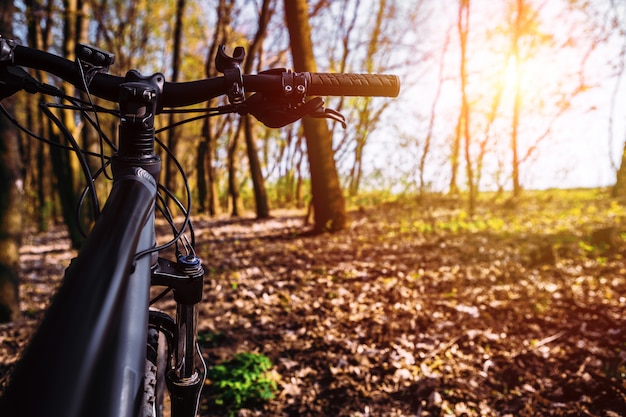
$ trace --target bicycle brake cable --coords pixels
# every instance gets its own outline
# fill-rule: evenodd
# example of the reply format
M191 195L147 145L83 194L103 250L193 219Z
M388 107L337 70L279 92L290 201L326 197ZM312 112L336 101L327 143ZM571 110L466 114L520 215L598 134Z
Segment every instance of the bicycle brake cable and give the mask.
M94 114L95 120L96 130L99 134L100 155L104 155L104 140L100 126L99 116L90 91L87 76L84 70L84 66L80 58L77 58L76 61L79 71L81 81L88 99L90 105ZM101 67L91 66L89 68L89 82L96 73L102 72L106 68ZM113 180L113 176L107 172L104 158L101 158L101 165L103 168L103 173L108 180Z
M78 159L89 189L89 193L91 197L91 203L94 219L98 217L100 213L99 203L94 183L94 179L86 159L82 153L79 145L65 124L54 115L44 103L40 103L40 107L44 113L61 131L67 142L69 142L75 153ZM81 225L81 221L78 221L81 233L85 236L87 236ZM79 205L77 215L79 219L80 206Z
M201 113L205 113L205 114L186 119L166 126L155 131L155 135L178 126L195 121L226 114L237 113L239 106L237 105L225 105L206 109L203 109L165 110L161 113L166 114L175 114Z
M155 141L172 159L172 160L183 179L184 184L187 197L187 207L184 206L168 189L161 184L158 185L159 190L164 191L170 199L181 211L185 217L182 226L174 234L174 238L166 243L143 251L136 254L134 259L136 260L148 254L160 251L176 244L183 234L185 230L189 229L192 236L192 242L195 242L195 235L193 231L193 226L191 222L191 206L192 202L191 191L187 177L180 163L176 158L168 147L161 141L155 137ZM165 207L160 209L163 214L172 218L171 213L165 214L169 212L169 208Z

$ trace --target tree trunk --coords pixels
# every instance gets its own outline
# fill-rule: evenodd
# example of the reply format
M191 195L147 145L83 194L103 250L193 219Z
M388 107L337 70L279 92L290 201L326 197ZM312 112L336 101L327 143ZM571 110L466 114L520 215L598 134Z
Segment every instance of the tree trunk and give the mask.
M256 215L257 219L262 219L270 217L269 207L262 172L255 140L254 125L254 121L250 115L243 116L244 132L248 157L251 177L255 199L256 211Z
M468 190L469 194L468 199L468 211L470 216L474 216L476 201L476 197L473 168L473 163L470 150L472 145L470 126L470 111L467 90L467 71L466 67L467 59L467 42L469 31L469 16L470 0L461 0L459 6L457 23L460 42L460 52L461 50L460 65L461 97L461 110L458 123L459 133L459 138L464 136L464 149Z
M212 127L211 118L206 118L202 128L203 136L197 148L198 159L196 163L197 171L197 182L199 203L199 211L214 216L219 213L217 182L215 166L213 162L214 160L216 145L216 139Z
M50 154L53 171L53 185L54 185L61 204L61 214L67 227L72 247L76 249L80 248L84 239L81 233L75 210L78 202L74 186L74 175L71 165L69 152L56 146L50 146ZM67 141L62 140L61 134L54 131L53 127L49 125L50 136L50 140L55 143L65 145Z
M209 148L207 136L205 136L200 141L197 147L196 173L198 198L198 210L201 214L210 210L210 204L208 204L208 183L207 179L208 173L208 165L207 161L209 158L208 148ZM203 126L203 132L207 123L206 124L206 120ZM210 215L214 215L214 213L210 213Z
M460 122L462 121L459 119L456 126L455 130L455 134L452 146L451 153L451 175L449 187L449 195L458 195L459 191L457 180L459 164L459 159L461 143L462 131Z
M19 302L19 278L18 274L19 258L19 247L21 242L22 218L22 182L17 131L5 117L0 115L0 178L1 185L0 190L0 236L0 322L7 322L17 319L20 313ZM0 0L0 33L8 37L12 36L13 1L8 0ZM4 105L12 112L14 107L11 99L3 100Z
M217 138L215 131L215 125L212 118L206 118L202 129L203 137L198 147L197 174L198 178L197 183L200 202L200 212L207 212L212 216L218 214L219 210L217 184L217 177L214 163L214 159L217 146L216 142ZM205 65L205 73L206 77L213 77L217 75L217 71L215 68L214 61L217 51L219 45L226 43L230 29L229 29L234 4L234 0L220 0L216 8L217 20L217 25L215 29L213 41L207 53ZM207 108L213 107L216 100L209 100L207 103Z
M311 180L312 202L314 210L314 231L318 232L327 231L337 231L345 228L348 222L345 209L345 202L340 185L332 148L332 138L326 123L323 119L303 118L302 123L307 144L309 164L311 173ZM285 0L284 5L295 71L316 71L316 64L313 53L308 15L308 6L306 0Z
M72 246L77 249L82 245L84 238L80 231L79 220L74 212L77 205L77 186L75 179L74 167L76 160L66 151L51 147L50 153L56 184L60 198L62 214L68 230ZM68 60L73 60L76 42L86 35L85 27L82 23L83 18L79 12L82 8L82 2L78 0L64 0L64 23L63 54ZM70 110L62 112L62 121L72 135L76 131L76 125L74 121L74 113ZM63 134L58 128L50 126L50 139L59 143L64 143Z
M177 0L176 5L176 14L174 31L172 63L172 82L177 82L179 78L181 56L182 30L182 23L185 6L185 0ZM176 167L171 157L168 155L166 159L165 168L165 184L168 189L175 193L176 191ZM175 132L176 128L169 128L167 135L167 146L172 155L176 156L177 139ZM169 124L172 125L176 122L176 115L173 113L169 115Z
M445 80L445 57L447 53L450 41L450 32L447 32L443 48L440 56L438 78L436 93L430 107L430 111L428 128L421 155L420 155L418 168L419 176L419 195L423 197L426 191L425 172L426 161L429 155L434 130L436 113Z
M2 222L0 226L0 322L15 320L18 316L20 311L19 306L18 292L19 248L21 241L22 219L22 197L23 193L18 142L18 136L16 130L4 116L0 116L0 136L2 140L0 144L0 181L3 185L0 189L0 218ZM10 107L10 100L5 100L5 106Z
M255 139L254 128L255 123L250 115L244 116L244 132L251 177L255 197L256 213L258 219L268 218L270 216L269 209L263 176ZM243 71L245 73L250 73L253 68L253 63L256 55L260 55L262 44L267 32L267 27L273 11L270 7L272 0L263 0L261 11L258 22L259 26L253 41L249 49Z
M616 175L616 182L612 189L612 197L626 197L626 144L625 142L622 154L621 163Z
M237 149L243 121L242 119L232 133L231 139L228 148L228 190L231 201L231 217L239 217L240 214L239 209L239 186L237 183Z
M515 90L511 131L512 170L513 192L513 197L516 198L521 194L521 189L519 175L518 136L518 131L521 107L521 83L519 78L520 70L520 52L519 48L521 27L523 20L522 16L524 5L522 0L517 0L517 12L512 42L512 51L517 77L515 81Z
M31 141L34 156L27 162L31 168L31 181L25 183L27 189L36 189L37 201L33 204L37 219L38 231L46 231L53 217L53 208L54 203L52 186L51 165L51 160L49 152L49 146L38 141ZM53 0L48 0L44 7L33 0L25 0L28 32L28 42L31 47L42 50L48 50L51 40ZM44 117L38 106L39 97L28 95L27 100L27 122L33 131L38 132L41 137L50 137L48 130L48 124L44 122ZM48 83L48 74L43 71L37 71L37 79L44 83Z

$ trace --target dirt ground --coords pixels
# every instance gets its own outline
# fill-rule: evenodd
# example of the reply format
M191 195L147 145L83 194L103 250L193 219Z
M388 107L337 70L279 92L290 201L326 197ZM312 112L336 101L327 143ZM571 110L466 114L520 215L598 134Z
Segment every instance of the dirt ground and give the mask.
M244 410L240 415L303 416L600 416L613 417L626 415L626 266L620 229L607 241L594 241L600 226L578 209L543 221L537 220L541 213L526 208L536 223L525 225L515 213L470 220L454 211L415 204L397 203L351 211L351 228L336 234L310 235L300 216L285 212L267 220L237 219L202 219L195 222L197 251L206 266L205 297L199 316L204 356L210 366L243 351L263 353L273 361L279 388L276 398L257 410ZM0 381L3 385L48 302L71 255L61 227L47 233L27 236L22 252L22 322L0 326ZM204 401L201 415L222 415ZM609 221L610 230L621 220Z

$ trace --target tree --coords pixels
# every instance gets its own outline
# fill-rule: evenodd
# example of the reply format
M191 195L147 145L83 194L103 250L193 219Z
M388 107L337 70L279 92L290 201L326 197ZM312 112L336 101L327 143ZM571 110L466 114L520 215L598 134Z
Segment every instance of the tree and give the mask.
M520 122L520 113L522 104L521 87L520 77L516 77L513 104L513 112L511 122L511 141L512 165L513 197L519 197L521 190L519 175L518 135L518 131ZM524 0L517 0L517 4L515 18L512 31L511 52L516 75L520 73L521 52L520 51L520 39L522 35L522 28L525 10Z
M75 211L78 201L77 195L78 185L74 159L68 152L53 145L50 149L51 160L61 205L62 215L68 230L72 246L79 249L85 239L81 232L80 219L76 218ZM75 47L77 43L85 41L87 36L87 27L84 23L85 17L82 12L83 6L82 0L64 0L64 6L63 15L64 19L63 30L63 54L68 60L73 60L75 55ZM60 129L50 121L50 136L53 141L59 144L65 144L68 134L75 136L78 130L72 110L62 111L61 118L63 125L67 127L66 132Z
M541 4L526 0L514 0L511 5L510 14L512 20L508 22L508 32L510 40L509 64L512 70L514 86L511 106L510 133L510 149L511 153L513 196L518 197L522 191L520 172L521 166L528 163L538 151L542 142L551 137L552 130L556 121L570 109L575 98L590 89L586 77L586 66L592 53L598 45L598 40L575 19L565 6L551 19ZM537 57L557 56L575 49L579 60L575 65L560 63L558 79L551 78L548 85L541 85L537 76L533 77L528 67L531 63L538 64ZM559 31L554 30L547 22L556 19L560 20ZM541 117L540 123L533 122L537 115Z
M458 101L460 110L457 114L452 146L450 192L456 193L462 177L469 195L469 207L472 212L483 179L490 174L500 188L506 183L511 184L514 197L522 191L523 168L538 155L543 143L551 138L556 121L570 109L576 96L587 90L585 66L590 53L588 34L580 25L580 15L567 14L565 3L550 9L544 3L526 0L511 0L489 7L483 2L471 2L471 12L468 0L459 0L459 10L464 12L456 17L459 41L455 46L454 55L450 60L455 71L454 81L461 91ZM560 22L558 29L548 23L556 19ZM575 52L581 61L571 60ZM462 166L464 173L459 172Z
M368 137L371 132L379 121L382 114L391 101L387 100L384 104L377 109L374 105L371 97L367 97L362 100L362 104L358 110L358 124L356 128L357 135L354 153L354 162L350 172L349 195L353 197L357 195L361 182L363 174L363 162L364 152ZM386 18L387 8L387 0L381 0L379 6L368 43L365 68L368 73L376 72L374 64L376 60L376 54L381 47L381 42L380 38L383 24Z
M17 319L20 313L19 304L19 280L18 276L19 256L19 248L21 240L22 206L22 182L17 131L5 116L0 115L0 167L0 180L3 185L0 189L0 246L0 322L5 322ZM0 34L10 38L12 34L13 6L12 0L1 0L0 5ZM14 103L10 100L3 100L4 105L11 111Z
M244 124L244 132L252 182L255 199L256 211L257 218L262 219L270 216L265 187L255 139L254 124L252 116L246 115L243 120ZM270 6L273 0L263 0L262 6L259 15L259 21L258 29L248 51L246 62L244 64L243 72L248 73L252 72L255 56L261 56L262 43L267 33L267 27L272 14L273 10Z
M47 230L53 213L53 203L52 176L48 175L51 165L48 145L38 141L27 140L22 144L24 165L31 168L24 171L24 184L26 189L36 190L37 199L30 204L34 209L39 231ZM36 49L47 50L51 42L53 21L53 0L48 0L45 6L34 0L26 0L27 32L28 45ZM33 95L27 95L25 112L27 123L31 130L43 137L49 137L44 117L38 106L39 98ZM43 71L37 71L37 79L44 83L48 83L48 74Z
M450 42L450 29L445 37L444 44L441 53L438 66L438 78L436 91L433 100L431 104L427 131L425 137L422 151L419 160L418 170L419 174L419 194L423 197L426 190L426 183L424 175L425 174L426 162L430 152L434 134L434 130L437 108L441 97L444 81L445 58Z
M316 44L323 44L321 57L323 64L333 72L396 73L401 67L414 68L422 58L422 53L413 48L405 53L401 40L408 30L421 26L417 20L426 14L423 6L426 2L419 0L408 3L400 0L379 0L375 1L349 0L339 0L331 2L317 2L310 17ZM393 100L364 97L328 98L328 106L336 109L344 114L350 129L340 129L338 124L331 125L334 141L335 158L342 181L349 195L354 196L358 194L367 171L367 150L371 148L377 138L373 134L381 123L383 115L394 102ZM403 80L403 89L406 78L400 75Z
M332 148L332 139L327 124L323 119L306 118L301 121L306 140L311 178L312 203L314 211L314 228L315 232L330 231L337 231L345 228L348 222L345 209L345 201L340 185ZM306 0L285 0L284 4L286 21L290 37L290 43L295 71L316 72L316 63L314 58L307 4Z
M242 133L243 120L240 120L236 127L232 131L229 138L227 158L228 170L228 193L230 197L231 205L231 217L238 217L240 214L240 203L239 199L240 195L240 188L237 182L238 161L237 150L240 137Z
M164 36L155 30L155 4L145 0L136 0L131 2L102 0L98 2L93 1L89 2L93 8L93 17L97 24L95 32L95 43L110 52L115 53L115 65L111 69L119 69L125 72L151 61L156 61L157 54L161 57L162 51L158 36Z
M470 107L467 89L467 82L468 78L467 69L467 51L469 28L470 4L470 0L460 0L458 12L458 16L457 25L459 37L460 51L460 70L461 108L457 124L457 137L454 144L460 145L462 137L464 140L464 148L467 180L469 191L469 205L468 210L470 215L473 215L475 210L476 194L474 181L473 166L470 150L472 143L472 138L470 126Z
M219 119L213 118L206 118L202 127L202 137L197 148L197 179L199 210L213 216L219 212L217 177L214 161L217 148L217 139L225 127L226 118ZM226 44L231 32L230 26L235 4L235 0L219 0L216 9L216 26L214 30L212 43L208 49L205 62L205 77L213 77L218 75L214 62L219 45ZM207 107L211 108L217 100L213 99L208 101Z
M608 124L608 131L609 141L613 140L615 125L615 117L623 117L623 109L617 105L619 95L622 89L623 79L626 74L626 8L623 3L615 2L611 2L607 11L601 14L604 16L603 31L607 32L605 39L610 39L616 36L620 45L616 59L615 68L615 79L610 102L610 112ZM611 162L616 170L616 180L611 192L613 197L622 197L626 196L626 141L622 150L619 166L615 168L615 163L612 158ZM592 5L585 2L581 7L585 8L587 13L593 14ZM611 143L609 143L609 149L611 149Z
M181 59L181 45L183 37L183 17L185 9L185 0L176 0L175 20L173 38L172 71L171 82L177 82L179 78ZM165 181L166 187L174 192L176 190L175 183L176 168L171 156L168 155L165 162ZM173 155L176 155L177 139L175 132L176 129L173 127L168 130L167 139L167 147ZM174 113L169 115L169 124L172 125L176 122Z

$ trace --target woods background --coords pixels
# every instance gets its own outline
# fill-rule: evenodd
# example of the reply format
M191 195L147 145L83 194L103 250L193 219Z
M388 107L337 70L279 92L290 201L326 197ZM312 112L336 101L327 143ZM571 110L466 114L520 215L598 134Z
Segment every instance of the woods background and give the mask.
M586 141L603 150L603 164L615 173L621 162L624 122L620 96L626 46L626 5L609 1L570 1L550 2L519 0L499 2L497 8L484 1L446 1L345 0L308 2L317 70L324 72L388 72L402 76L402 96L397 100L362 98L328 99L327 106L340 109L348 117L348 130L331 124L334 154L344 190L351 197L374 190L392 192L466 192L471 209L479 190L511 190L516 196L524 186L535 186L541 159L564 159L555 169L564 171L581 162L571 159L572 140L559 128L575 119L592 120L597 129ZM110 72L121 75L133 67L145 73L163 71L169 81L182 81L217 75L213 62L217 44L242 45L248 50L246 69L252 72L278 66L293 67L282 1L136 1L16 1L12 32L22 43L72 58L76 42L93 44L117 55ZM255 207L251 169L258 161L270 208L307 204L309 173L305 143L299 123L280 130L269 130L255 122L246 130L236 116L190 123L172 130L163 139L189 172L199 211L213 214L228 211L235 215ZM19 148L28 213L44 227L61 213L59 198L71 199L72 192L53 193L55 186L71 183L75 191L82 187L76 172L61 172L69 165L57 164L57 172L49 148L21 135ZM45 135L47 130L34 97L22 96L13 104L16 117L31 130ZM87 148L97 140L95 133L81 118L65 116L73 133L82 138ZM177 190L175 168L168 161L163 180L171 189ZM115 136L114 121L103 118L102 123ZM162 124L178 121L174 114ZM56 82L40 74L42 81Z
M400 98L328 98L327 105L346 114L349 129L330 124L307 132L307 120L276 130L268 129L253 119L228 116L182 124L159 136L189 176L196 213L241 215L242 210L255 210L258 218L269 217L271 208L314 206L316 229L340 230L346 226L344 196L357 203L369 195L444 193L464 196L470 216L475 213L479 191L511 192L513 202L525 188L565 185L614 185L614 195L624 194L624 175L620 174L626 129L622 88L626 53L626 5L610 1L569 1L549 2L522 0L499 2L497 7L484 0L436 1L359 0L294 2L221 0L208 2L188 1L31 1L3 3L4 32L24 44L73 59L76 43L89 43L116 54L116 62L110 72L120 75L135 67L145 74L163 72L169 81L185 81L218 75L213 63L218 45L244 46L248 52L243 70L252 73L275 67L311 68L321 72L397 73L403 82ZM3 151L7 202L13 204L2 217L9 247L17 247L21 214L42 231L61 218L69 225L73 247L79 247L83 238L71 222L84 184L76 157L33 139L24 132L10 133ZM22 94L6 102L9 113L31 132L63 145L66 138L43 116L38 97ZM86 150L98 153L101 136L83 115L60 109L56 115ZM173 159L164 155L163 184L179 197L185 192ZM98 119L104 134L116 142L116 120L104 114ZM305 49L291 42L295 28L307 28L301 38L313 40ZM183 116L172 114L162 117L158 128L181 122ZM583 181L566 183L566 172L576 168ZM43 82L56 84L60 81L41 72L35 76ZM105 196L110 182L97 180ZM103 161L91 158L94 173ZM207 106L221 104L214 99ZM15 264L17 257L4 263Z

